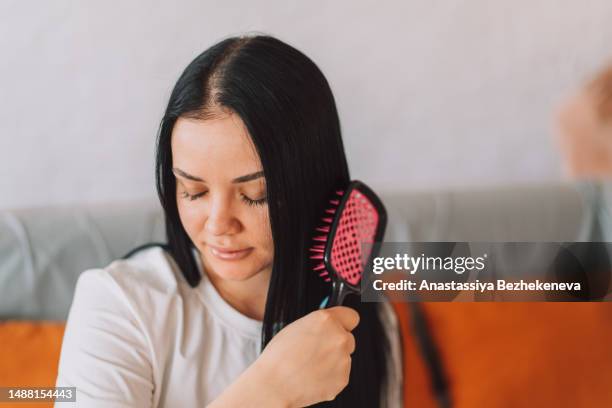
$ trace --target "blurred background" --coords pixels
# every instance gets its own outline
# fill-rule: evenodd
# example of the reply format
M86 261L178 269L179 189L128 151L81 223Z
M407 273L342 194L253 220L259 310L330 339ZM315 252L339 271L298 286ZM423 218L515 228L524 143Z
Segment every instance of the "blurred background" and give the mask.
M54 386L64 327L76 281L84 270L103 267L143 243L164 240L164 221L154 188L154 147L158 126L171 89L183 69L197 54L225 37L254 32L269 34L291 44L313 59L328 79L337 101L352 178L363 180L381 194L389 214L386 241L612 242L612 67L612 24L612 4L609 0L427 1L212 1L32 1L0 0L0 313L0 386ZM395 303L403 340L406 407L612 407L612 304L608 302L526 303ZM576 257L576 278L588 285L588 299L612 299L612 282L589 282L589 252ZM604 272L611 271L609 253L602 263Z
M226 3L190 0L176 2L134 1L111 2L58 0L42 2L4 0L0 2L0 164L0 208L154 198L153 153L155 134L171 89L183 68L200 52L222 38L245 32L258 31L274 35L300 49L318 64L331 84L339 110L352 177L367 180L375 189L387 191L474 187L557 180L561 178L560 159L554 140L553 113L565 94L572 91L604 65L612 55L612 4L608 0L572 1L544 0L492 2L484 0L458 1L311 1L307 2L237 1Z

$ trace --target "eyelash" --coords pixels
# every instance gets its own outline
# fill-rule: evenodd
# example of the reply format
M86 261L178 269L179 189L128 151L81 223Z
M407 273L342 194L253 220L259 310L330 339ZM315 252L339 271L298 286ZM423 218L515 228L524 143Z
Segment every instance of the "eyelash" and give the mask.
M252 206L259 206L263 205L267 202L267 198L263 198L255 200L253 200L244 195L242 195L242 199L247 205ZM193 201L205 195L208 192L197 193L199 194L192 195L186 192L182 192L181 196L185 199L190 199L188 200Z

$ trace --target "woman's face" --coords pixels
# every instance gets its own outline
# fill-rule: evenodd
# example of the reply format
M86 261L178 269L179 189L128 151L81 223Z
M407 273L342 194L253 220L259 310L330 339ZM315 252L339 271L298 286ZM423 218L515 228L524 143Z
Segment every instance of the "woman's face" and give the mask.
M181 222L188 235L201 254L204 265L208 273L219 279L234 281L244 281L263 273L269 278L273 257L273 245L266 194L266 186L260 161L245 126L237 114L226 113L212 119L203 120L179 118L174 127L171 139L173 170L176 180L176 199Z

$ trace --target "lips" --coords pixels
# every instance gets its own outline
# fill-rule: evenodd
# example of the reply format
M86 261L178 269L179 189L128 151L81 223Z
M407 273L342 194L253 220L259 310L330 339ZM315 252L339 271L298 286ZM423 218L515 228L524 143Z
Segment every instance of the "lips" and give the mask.
M250 248L237 249L233 249L221 247L209 244L208 245L209 247L216 250L217 252L224 253L229 253L227 254L234 253L243 251Z
M243 258L250 254L253 248L252 247L248 248L240 249L230 249L218 247L209 244L208 246L212 255L220 259L225 260L238 260Z

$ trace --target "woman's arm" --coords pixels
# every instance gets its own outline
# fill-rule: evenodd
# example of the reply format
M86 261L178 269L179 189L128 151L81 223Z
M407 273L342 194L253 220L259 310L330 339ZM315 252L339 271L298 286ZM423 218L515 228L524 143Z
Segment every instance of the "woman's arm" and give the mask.
M247 408L252 407L283 408L287 408L291 407L283 394L273 389L271 379L267 378L265 371L256 362L241 374L237 380L233 383L217 398L206 407L209 408L223 408L242 407Z
M151 354L146 337L124 295L108 273L103 270L89 270L82 273L78 281L63 340L57 382L57 386L72 386L77 388L77 405L84 407L151 407L153 403L153 394L154 386L151 361Z
M351 365L351 355L355 349L355 340L351 332L359 323L359 314L348 307L338 306L328 309L314 311L283 328L270 342L256 361L207 408L269 407L290 408L308 406L321 401L332 401L348 384Z

